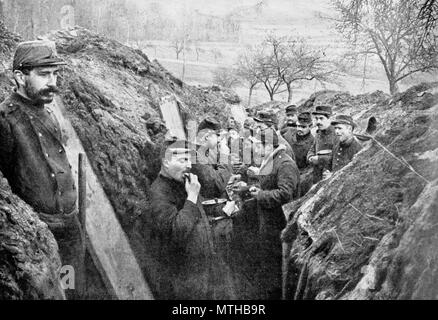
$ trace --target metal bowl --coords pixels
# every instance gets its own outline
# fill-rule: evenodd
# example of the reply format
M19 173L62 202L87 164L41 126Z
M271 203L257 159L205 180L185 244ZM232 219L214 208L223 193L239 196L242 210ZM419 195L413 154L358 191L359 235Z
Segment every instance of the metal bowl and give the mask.
M222 210L225 205L227 201L226 199L220 199L216 198L214 199L210 199L203 201L202 202L203 207L205 212L207 216L211 216L215 217L224 216L225 214Z
M321 150L317 152L317 155L328 155L332 154L332 150L328 149L324 149L326 150Z

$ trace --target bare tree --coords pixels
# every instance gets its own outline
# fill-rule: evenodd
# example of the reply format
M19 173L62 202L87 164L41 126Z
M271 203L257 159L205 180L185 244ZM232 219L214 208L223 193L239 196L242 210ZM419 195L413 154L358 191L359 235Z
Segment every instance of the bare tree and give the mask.
M278 44L276 41L271 41L275 38L269 35L262 44L258 46L254 47L254 52L252 57L254 66L256 70L256 74L259 81L265 88L269 95L271 101L275 100L274 99L275 95L286 91L283 80L279 74L275 63Z
M322 82L326 82L332 78L334 71L329 69L329 62L324 59L324 55L318 50L312 48L306 43L304 39L296 39L288 37L278 37L271 35L265 40L272 51L270 57L270 63L277 73L278 78L280 78L286 87L288 94L288 102L292 102L292 96L294 85L301 86L303 81L307 81L316 80Z
M421 7L418 18L423 21L425 26L425 33L429 33L434 31L437 26L438 16L438 0L425 0L422 6Z
M236 75L240 78L242 82L246 84L249 90L248 102L248 106L252 105L251 104L251 100L253 91L260 83L258 72L256 59L256 55L257 55L253 49L249 48L246 52L240 55L237 62L236 67Z
M239 83L239 79L234 70L224 67L220 67L216 69L215 69L213 73L213 83L220 86L227 88L232 88L238 85Z
M341 19L337 25L338 30L354 45L354 50L357 55L373 55L377 56L383 67L389 83L390 94L398 93L398 82L418 72L429 72L438 68L437 36L432 32L425 32L425 22L418 17L421 10L421 4L415 1L403 0L396 1L392 0L339 0L334 2L335 8L341 13Z
M211 48L211 52L213 55L215 63L217 63L219 59L223 57L223 56L222 52L218 49L217 48L213 48L212 50Z
M175 37L172 41L171 43L171 47L175 50L176 55L176 59L179 60L179 56L183 50L184 48L184 39L180 37Z
M199 58L202 53L205 53L205 51L201 46L200 42L198 41L194 41L193 46L194 46L194 50L196 55L196 61L199 61Z
M411 0L418 3L420 10L418 14L417 19L423 22L422 28L425 33L433 32L437 25L438 17L438 0ZM368 6L371 2L368 0L351 0L348 5L352 14L358 19L359 16L363 7Z

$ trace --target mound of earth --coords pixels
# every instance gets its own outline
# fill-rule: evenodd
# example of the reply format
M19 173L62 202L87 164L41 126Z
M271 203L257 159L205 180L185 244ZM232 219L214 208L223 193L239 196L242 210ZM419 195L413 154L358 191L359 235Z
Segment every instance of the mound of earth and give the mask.
M0 300L7 299L63 299L64 295L60 289L59 277L61 264L55 239L45 223L41 222L35 212L17 196L13 195L7 182L0 172Z
M378 129L373 139L365 143L363 150L348 165L328 179L319 183L304 198L285 206L285 211L291 216L288 225L283 234L283 239L289 246L288 299L436 299L438 291L437 283L438 273L436 266L438 255L436 248L438 244L436 219L438 190L438 83L429 83L416 86L390 99L381 97L365 99L367 107L362 110L351 109L359 122L373 116L377 119ZM362 100L364 96L358 96L353 101Z

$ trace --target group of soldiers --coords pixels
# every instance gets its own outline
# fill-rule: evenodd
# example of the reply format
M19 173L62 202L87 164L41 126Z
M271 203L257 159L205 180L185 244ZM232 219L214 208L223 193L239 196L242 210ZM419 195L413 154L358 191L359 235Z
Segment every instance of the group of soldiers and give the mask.
M159 176L152 185L152 209L144 215L144 226L148 229L150 249L162 276L151 280L159 298L186 299L281 299L281 271L282 253L280 235L287 223L282 206L305 195L313 185L324 179L330 178L332 174L346 165L362 147L354 135L355 124L349 115L333 115L331 105L317 105L312 112L299 112L295 104L285 107L286 121L279 129L276 115L269 111L261 111L245 120L242 131L238 129L235 119L231 119L223 129L216 119L206 118L199 124L196 141L171 140L165 145ZM211 210L210 205L216 205L219 210ZM229 212L229 206L235 209Z
M172 139L166 141L161 154L161 169L151 187L149 195L151 206L141 217L146 247L149 253L148 280L156 297L160 299L279 299L281 295L281 247L280 234L287 224L282 206L304 195L316 183L329 177L348 163L361 148L353 133L355 124L349 115L333 116L331 105L319 105L311 112L299 112L296 106L290 105L285 108L286 122L279 128L275 113L262 111L245 120L242 131L237 126L237 122L232 118L224 129L216 119L206 118L199 125L195 141ZM59 90L56 83L60 66L66 63L57 55L54 43L39 40L19 43L14 56L13 69L16 88L0 106L0 170L8 180L13 192L33 207L52 232L57 242L62 263L73 266L76 274L76 287L67 293L67 298L75 299L82 298L85 248L82 229L78 218L76 190L71 167L65 152L66 138L49 105Z

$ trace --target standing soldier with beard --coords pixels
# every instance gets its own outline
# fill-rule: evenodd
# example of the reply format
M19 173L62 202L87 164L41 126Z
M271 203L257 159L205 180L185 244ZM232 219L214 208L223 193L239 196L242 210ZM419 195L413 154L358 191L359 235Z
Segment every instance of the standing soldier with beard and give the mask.
M74 268L75 276L75 291L67 293L69 298L79 298L83 289L83 268L85 249L76 206L76 200L77 196L71 168L67 158L63 143L65 141L59 124L52 111L46 105L52 102L58 90L56 84L60 65L65 65L64 61L58 57L54 43L49 41L31 41L20 43L16 50L13 63L13 72L17 88L0 106L0 169L10 184L13 192L30 205L38 214L40 219L46 223L56 239L59 248L59 252L63 265L70 265Z
M315 111L312 113L315 118L316 125L318 128L315 140L307 155L308 162L313 166L313 184L317 183L322 179L324 170L330 169L330 162L332 150L337 141L337 137L334 129L331 123L332 107L328 105L320 105L315 107Z

